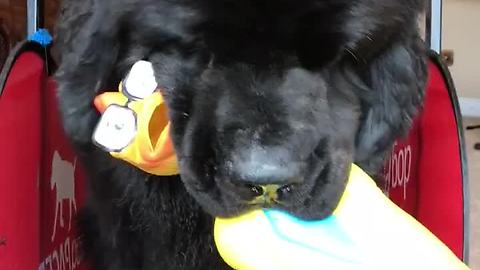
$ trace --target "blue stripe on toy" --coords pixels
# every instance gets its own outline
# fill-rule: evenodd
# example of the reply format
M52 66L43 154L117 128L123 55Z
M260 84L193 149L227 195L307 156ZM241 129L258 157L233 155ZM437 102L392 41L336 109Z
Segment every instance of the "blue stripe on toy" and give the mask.
M354 242L342 228L333 215L320 221L308 221L302 220L290 215L277 210L266 209L264 212L271 225L273 231L279 238L292 244L324 255L339 261L351 264L361 264L362 260L361 251L356 246Z

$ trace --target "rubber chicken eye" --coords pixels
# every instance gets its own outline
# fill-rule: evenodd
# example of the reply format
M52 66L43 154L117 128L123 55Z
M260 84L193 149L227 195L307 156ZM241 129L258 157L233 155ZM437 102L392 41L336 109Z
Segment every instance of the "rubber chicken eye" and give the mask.
M128 97L135 100L143 99L149 96L157 90L158 86L156 81L153 67L152 63L147 61L142 60L135 63L132 67L129 73L122 83L122 87L121 91Z
M137 131L136 116L134 111L126 107L115 105L110 105L103 114L93 134L93 141L100 147L110 152L119 152L129 145L135 137Z

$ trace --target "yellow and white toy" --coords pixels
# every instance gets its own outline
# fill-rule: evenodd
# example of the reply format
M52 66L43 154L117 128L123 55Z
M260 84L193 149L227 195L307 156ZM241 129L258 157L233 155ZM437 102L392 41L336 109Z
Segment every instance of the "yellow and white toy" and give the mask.
M303 221L285 213L273 210L257 210L236 218L226 219L217 218L215 225L215 241L221 255L229 265L238 270L263 270L267 269L284 270L307 269L350 270L451 270L468 269L466 265L460 260L437 238L423 226L388 199L376 185L373 180L358 167L353 164L345 192L337 208L330 217L320 221Z
M337 208L331 216L321 221L304 221L282 212L275 210L259 209L232 219L216 218L214 230L215 241L221 255L228 264L238 270L292 270L303 269L352 270L452 270L469 269L445 245L423 226L388 199L368 176L358 166L352 165L350 176L345 192ZM93 136L93 141L116 158L122 159L147 172L157 175L178 175L177 161L169 132L170 125L165 104L157 85L151 63L139 60L132 68L126 79L120 84L119 92L109 92L99 95L95 100L95 105L102 115Z
M102 114L93 135L93 140L95 144L107 151L114 157L124 160L151 174L166 176L178 174L177 160L169 134L170 125L168 118L166 105L156 83L152 63L145 61L140 61L134 64L128 75L119 87L119 92L107 92L97 96L94 102L95 106Z

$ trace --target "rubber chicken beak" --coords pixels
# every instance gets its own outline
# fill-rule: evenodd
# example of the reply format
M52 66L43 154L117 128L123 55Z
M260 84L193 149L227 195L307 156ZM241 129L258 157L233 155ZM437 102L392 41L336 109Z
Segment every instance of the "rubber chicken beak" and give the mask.
M109 152L113 157L121 159L149 173L162 176L177 175L178 171L177 159L170 135L170 123L168 119L167 110L163 97L159 91L155 91L150 95L142 99L131 100L121 92L107 92L95 97L94 104L98 111L102 113L102 117L94 133L93 139L96 144Z

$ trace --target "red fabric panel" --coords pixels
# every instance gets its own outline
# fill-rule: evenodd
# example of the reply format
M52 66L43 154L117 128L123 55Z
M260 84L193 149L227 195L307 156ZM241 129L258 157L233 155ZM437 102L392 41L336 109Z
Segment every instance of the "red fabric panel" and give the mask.
M445 243L446 243L459 258L463 258L463 188L461 160L458 133L453 106L443 77L437 66L432 63L428 66L430 71L429 85L424 107L424 111L421 119L422 145L420 162L419 179L418 206L417 219L427 227Z
M75 162L76 158L62 130L57 104L55 83L51 80L47 80L43 59L33 52L25 52L18 57L12 68L0 100L0 129L1 133L0 148L4 152L0 157L0 269L19 270L33 269L44 270L57 269L84 270L88 268L78 252L79 242L75 226L75 219L77 212L85 201L85 191L84 178L80 164ZM6 244L2 243L6 238Z
M12 68L4 89L3 93L0 97L0 130L1 134L0 147L2 151L0 158L0 238L6 239L6 243L0 244L0 269L18 270L37 269L40 257L39 250L39 184L41 144L41 93L45 78L44 61L36 54L29 51L19 56Z
M81 168L63 131L58 109L56 95L56 86L53 80L48 79L44 92L44 118L42 162L43 171L41 177L41 200L42 204L41 215L41 258L38 270L62 269L79 270L87 269L79 251L79 239L75 226L75 217L85 200L85 193L84 176Z

